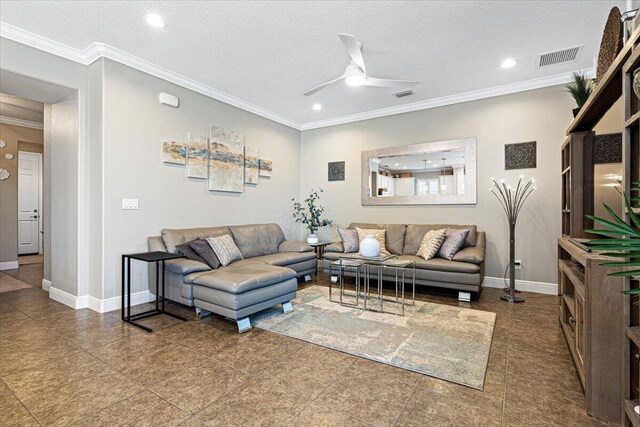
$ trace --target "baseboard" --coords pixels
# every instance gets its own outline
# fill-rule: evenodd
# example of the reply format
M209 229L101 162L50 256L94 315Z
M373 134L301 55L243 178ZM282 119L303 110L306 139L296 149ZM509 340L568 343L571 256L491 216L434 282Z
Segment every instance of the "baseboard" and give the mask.
M557 284L553 283L540 282L521 280L516 280L516 289L521 291L553 295L558 295L558 289ZM489 277L484 278L483 286L491 288L505 288L505 281L503 278Z
M47 280L48 279L43 279L42 282L42 289L45 291L49 292L51 287L51 281Z
M2 262L0 262L0 271L5 270L17 269L19 268L19 264L17 260L16 261Z
M120 309L121 305L121 297L115 297L101 300L101 299L88 295L82 296L75 296L66 292L51 286L49 281L49 297L54 300L75 309L79 309L88 308L99 313L103 313ZM149 302L156 299L148 290L131 294L131 305L133 306ZM44 288L44 279L43 286Z

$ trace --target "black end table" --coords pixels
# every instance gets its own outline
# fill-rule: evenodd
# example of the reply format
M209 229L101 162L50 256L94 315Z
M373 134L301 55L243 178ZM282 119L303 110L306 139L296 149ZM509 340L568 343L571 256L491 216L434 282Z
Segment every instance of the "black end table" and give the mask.
M148 252L122 255L122 305L121 310L122 320L149 332L154 332L151 328L136 322L141 319L161 314L165 314L180 320L186 321L187 319L169 312L165 311L165 261L173 259L184 258L182 255L173 254L166 252L157 251L153 252ZM156 262L156 294L155 309L131 315L131 261L132 259L149 263ZM162 271L162 296L160 296L160 288L159 284L160 280L160 267ZM126 305L125 302L125 291L126 293Z
M323 260L324 259L325 247L328 245L334 243L331 241L319 241L316 243L306 243L313 247L316 254L317 259L319 260ZM316 263L315 276L317 276L318 270L317 265Z

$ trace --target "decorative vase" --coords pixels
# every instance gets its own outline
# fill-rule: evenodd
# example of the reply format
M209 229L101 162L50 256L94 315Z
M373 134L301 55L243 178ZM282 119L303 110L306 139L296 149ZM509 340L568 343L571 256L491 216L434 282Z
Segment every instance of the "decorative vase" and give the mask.
M637 97L640 98L640 68L639 68L634 71L633 76L633 89Z
M307 243L311 244L315 244L319 242L318 235L315 233L309 233L307 237Z
M367 235L360 243L360 255L367 257L375 257L379 255L381 250L380 243L376 240L374 235Z

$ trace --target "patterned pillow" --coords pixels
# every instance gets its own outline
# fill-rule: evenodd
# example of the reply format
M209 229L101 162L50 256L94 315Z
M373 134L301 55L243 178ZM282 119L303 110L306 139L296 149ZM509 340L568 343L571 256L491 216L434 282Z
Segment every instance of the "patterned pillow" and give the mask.
M202 239L198 239L189 243L189 248L193 251L208 265L213 269L219 268L221 264L219 260L211 247L208 242ZM180 250L179 246L175 247Z
M222 266L226 266L235 261L244 259L243 258L242 254L232 238L229 234L216 237L210 237L206 239L218 258Z
M445 239L446 229L441 229L439 230L431 230L427 232L423 238L418 251L416 255L421 257L427 260L432 259L436 254L440 248Z
M380 255L390 255L386 247L386 231L383 229L364 229L356 227L356 231L358 236L359 245L367 235L374 235L375 239L380 243L381 249Z
M440 248L438 252L438 256L445 259L452 260L456 253L461 249L470 230L468 229L447 229L445 239Z
M342 240L343 248L345 253L359 252L359 240L358 235L356 230L350 229L338 229L338 232Z

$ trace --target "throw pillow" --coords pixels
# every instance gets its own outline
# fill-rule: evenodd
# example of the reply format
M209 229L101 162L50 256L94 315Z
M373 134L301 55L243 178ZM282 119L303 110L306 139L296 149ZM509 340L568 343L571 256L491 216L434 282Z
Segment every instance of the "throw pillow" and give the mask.
M206 264L206 261L195 252L189 245L199 239L196 239L176 246L176 248L179 254L184 256L189 259L201 262Z
M381 249L380 255L390 255L386 247L386 231L383 229L364 229L356 227L356 231L358 236L359 245L367 235L374 235L375 239L380 243Z
M421 257L427 260L432 259L436 254L440 248L445 239L446 229L440 229L438 230L431 230L426 233L422 240L418 251L416 255Z
M213 250L218 258L222 266L226 266L235 261L244 259L243 258L242 254L233 239L229 234L227 234L217 237L208 237L206 240Z
M204 261L208 265L213 269L219 268L221 264L219 260L213 250L209 245L208 242L202 239L198 239L193 241L189 244L190 248L198 254Z
M344 252L346 253L359 252L359 240L358 235L356 230L350 229L338 229L338 232L342 240L343 248Z
M455 255L461 248L464 243L466 238L469 233L470 229L446 229L446 236L444 241L438 252L438 256L445 259L452 260Z

